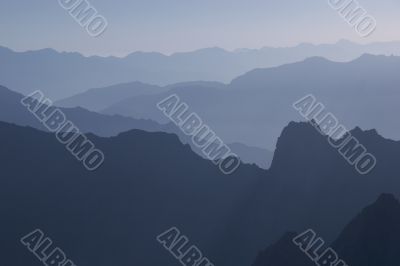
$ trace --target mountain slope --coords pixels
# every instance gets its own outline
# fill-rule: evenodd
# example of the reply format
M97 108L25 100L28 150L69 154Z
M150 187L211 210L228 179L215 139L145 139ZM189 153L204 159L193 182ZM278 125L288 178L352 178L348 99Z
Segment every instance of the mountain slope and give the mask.
M346 261L350 265L360 266L363 265L372 265L376 266L381 265L394 266L400 264L400 245L398 241L400 234L400 203L392 194L382 194L375 203L363 209L361 213L348 224L333 244L335 249Z
M266 249L259 253L255 261L252 266L300 266L315 266L306 255L293 243L293 238L297 237L297 233L292 232L288 232L280 239L275 243Z

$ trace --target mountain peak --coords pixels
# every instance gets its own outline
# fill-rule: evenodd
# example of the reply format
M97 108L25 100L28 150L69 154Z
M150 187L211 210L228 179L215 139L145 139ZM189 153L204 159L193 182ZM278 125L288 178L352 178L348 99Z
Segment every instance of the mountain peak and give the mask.
M400 237L400 204L393 194L382 194L374 203L368 206L354 219L347 225L333 245L335 249L348 264L356 266L361 265L383 265L394 266L400 264L400 259L398 255L400 252L400 246L397 244Z
M314 56L312 57L307 58L302 62L307 63L331 63L333 62L329 60L324 57L320 56Z
M377 55L366 53L365 53L360 56L361 57L356 58L353 62L357 63L368 64L372 64L378 62L386 62L389 60L393 61L394 62L399 62L398 57L394 56L381 55Z
M271 169L279 168L280 169L289 169L286 164L289 164L293 167L295 163L298 167L305 166L304 161L310 159L305 156L305 151L312 149L319 149L323 147L324 137L308 122L290 122L283 130L279 138L278 139L271 167ZM307 152L308 156L313 156L319 153L311 152Z
M398 209L399 211L400 209L400 203L398 199L392 194L386 193L384 193L379 196L379 197L372 206L373 206L376 208L383 206L388 207L393 207Z
M270 169L273 171L282 171L288 174L292 173L294 171L307 171L313 168L324 167L337 163L340 164L344 164L347 162L342 158L338 157L339 152L331 147L328 140L328 136L321 134L311 122L290 122L283 130L276 144L276 148ZM359 126L350 131L351 135L358 139L360 143L367 147L371 148L371 153L377 145L382 144L385 140L375 129L367 130L362 130Z
M311 260L294 244L293 245L292 239L298 234L294 232L287 232L274 244L273 244L263 251L259 253L255 261L251 266L283 266L294 265L293 262L295 262L297 266L312 266L313 264Z
M296 121L292 121L283 129L282 134L282 135L287 134L291 134L295 133L297 134L301 132L307 133L314 129L310 122L306 121L294 122Z
M375 129L364 130L357 126L355 128L350 131L354 136L379 136L379 134L377 130Z

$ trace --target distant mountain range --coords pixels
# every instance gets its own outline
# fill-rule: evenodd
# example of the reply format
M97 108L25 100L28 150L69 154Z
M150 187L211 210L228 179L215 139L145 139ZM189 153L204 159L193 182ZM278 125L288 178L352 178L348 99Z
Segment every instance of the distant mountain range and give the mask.
M80 107L73 108L61 108L68 118L84 133L93 133L99 136L108 137L117 135L128 130L137 129L149 132L164 132L174 134L178 136L182 143L190 145L195 152L204 157L202 152L193 144L189 137L182 133L173 123L165 124L160 124L150 120L140 119L136 119L119 115L109 115L93 112ZM12 91L4 87L0 86L0 121L11 123L22 126L30 126L42 130L47 131L45 127L21 104L21 100L24 96L18 93ZM254 147L250 147L239 143L227 144L241 159L245 163L254 163L263 168L268 169L272 160L272 152L265 149Z
M166 91L160 93L148 95L141 95L125 99L101 111L107 114L119 114L139 118L150 119L164 124L167 120L155 106L160 101L173 93L177 94L181 99L189 105L190 110L195 112L228 143L239 142L247 145L274 149L276 140L282 128L290 121L301 120L300 116L292 107L293 103L306 95L311 93L326 106L326 112L332 112L342 124L350 128L357 126L365 128L375 128L384 136L394 139L398 139L400 135L400 127L395 122L400 111L400 91L397 86L400 82L400 76L397 72L400 68L400 57L390 56L375 56L366 54L349 63L337 63L318 57L309 58L304 61L273 68L253 70L233 80L230 84L223 87L212 87L212 85L197 84L177 85Z
M306 228L312 228L321 234L327 242L332 242L355 213L378 197L382 193L400 194L398 159L400 155L400 142L384 139L374 131L366 131L356 128L352 132L378 159L377 167L369 174L361 177L327 142L326 138L322 136L308 123L290 123L283 131L278 141L271 168L267 171L244 163L230 176L223 175L215 165L195 154L174 135L133 130L114 137L104 138L89 134L89 138L107 155L104 163L96 172L89 172L50 134L30 128L0 122L0 137L2 144L0 151L1 170L0 189L0 208L3 212L0 231L3 240L0 244L4 264L32 265L32 254L20 252L21 246L14 238L39 227L63 245L64 251L80 265L162 265L171 266L177 263L156 241L156 236L172 226L178 227L217 265L228 266L251 265L259 250L269 245L287 231L299 232ZM349 239L355 243L361 239L356 235Z
M278 66L284 64L300 61L313 56L321 56L336 61L350 61L365 53L381 55L400 55L400 42L374 43L362 45L343 40L333 44L324 44L318 45L302 44L295 47L275 48L266 47L258 50L242 49L231 52L218 48L210 48L184 53L178 53L168 56L158 53L150 53L136 52L122 58L114 57L101 57L97 56L85 57L78 53L60 52L51 49L23 52L16 52L4 47L0 47L0 80L2 84L24 94L29 93L32 88L40 89L55 100L71 96L83 92L89 88L97 88L122 83L137 81L150 84L163 85L181 82L202 80L209 81L229 82L236 77L253 69Z
M400 235L400 203L392 194L382 194L375 202L362 210L342 231L339 236L332 244L326 243L315 253L320 255L326 248L331 247L344 262L348 265L361 266L365 265L376 266L396 266L400 264L400 246L398 242ZM317 265L304 253L292 241L298 234L291 232L285 234L280 240L260 253L252 266L313 266Z

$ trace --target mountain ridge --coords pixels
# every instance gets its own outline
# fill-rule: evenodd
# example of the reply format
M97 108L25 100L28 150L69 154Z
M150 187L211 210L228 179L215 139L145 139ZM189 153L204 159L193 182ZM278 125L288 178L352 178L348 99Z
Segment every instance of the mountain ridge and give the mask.
M362 209L342 230L335 241L330 245L326 243L318 250L317 254L321 255L324 250L330 246L334 251L338 257L337 261L342 260L348 265L362 266L363 265L378 266L382 265L393 266L398 265L400 260L398 256L400 248L397 240L400 233L400 201L392 194L383 193L372 203ZM292 232L287 232L279 240L264 250L260 252L252 266L267 266L271 265L298 266L311 266L316 265L305 252L301 251L300 247L294 244L293 239L299 234Z

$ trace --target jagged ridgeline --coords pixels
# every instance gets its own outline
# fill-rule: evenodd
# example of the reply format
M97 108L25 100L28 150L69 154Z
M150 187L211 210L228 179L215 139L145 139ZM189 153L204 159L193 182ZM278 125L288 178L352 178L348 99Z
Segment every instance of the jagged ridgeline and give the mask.
M382 138L374 131L355 130L353 134L377 156L378 164L370 174L361 176L344 160L309 123L290 123L281 134L270 170L262 170L257 167L244 164L229 177L220 173L213 163L203 159L182 143L175 135L132 130L114 137L105 138L89 134L89 138L105 153L106 161L96 172L88 172L60 145L52 134L30 128L0 123L2 175L0 189L3 200L0 204L4 214L2 221L2 247L5 263L27 264L30 260L25 255L18 255L19 243L15 242L15 236L40 228L62 243L69 256L98 265L110 265L120 258L120 265L143 264L158 265L175 265L175 261L158 246L155 236L169 227L177 225L217 265L251 265L259 250L272 243L288 230L299 232L305 228L313 228L329 242L334 240L347 222L361 209L383 192L399 194L398 167L397 159L400 154L400 143Z

